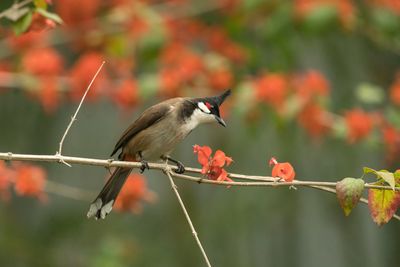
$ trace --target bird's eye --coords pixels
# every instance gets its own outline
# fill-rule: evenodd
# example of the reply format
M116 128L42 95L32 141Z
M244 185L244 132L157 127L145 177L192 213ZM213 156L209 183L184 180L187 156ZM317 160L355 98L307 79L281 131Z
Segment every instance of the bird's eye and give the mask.
M204 104L203 102L199 102L198 104L198 108L205 113L209 114L210 113L211 113L210 109L208 108L207 104L210 104L208 103Z

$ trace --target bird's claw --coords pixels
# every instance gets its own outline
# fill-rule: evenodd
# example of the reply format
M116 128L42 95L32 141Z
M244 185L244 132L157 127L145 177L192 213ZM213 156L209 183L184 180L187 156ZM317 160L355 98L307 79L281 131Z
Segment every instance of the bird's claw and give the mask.
M148 162L143 160L141 162L140 173L142 174L145 170L146 169L150 170L148 169L150 169L149 166Z
M181 174L185 172L185 168L183 164L181 162L177 161L177 169L174 170L175 173Z

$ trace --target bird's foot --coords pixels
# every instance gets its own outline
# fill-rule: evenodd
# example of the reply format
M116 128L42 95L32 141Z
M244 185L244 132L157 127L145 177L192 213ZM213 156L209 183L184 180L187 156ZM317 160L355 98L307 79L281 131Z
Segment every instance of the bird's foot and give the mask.
M140 173L142 174L145 170L146 169L150 170L148 169L150 169L148 162L144 160L141 161Z
M162 156L161 159L165 160L165 161L168 165L168 161L170 161L176 164L177 168L178 169L174 169L175 174L176 173L181 174L185 172L185 168L182 162L179 161L171 158L168 156Z
M176 161L177 169L174 170L175 173L182 174L185 172L185 168L183 164L179 161Z

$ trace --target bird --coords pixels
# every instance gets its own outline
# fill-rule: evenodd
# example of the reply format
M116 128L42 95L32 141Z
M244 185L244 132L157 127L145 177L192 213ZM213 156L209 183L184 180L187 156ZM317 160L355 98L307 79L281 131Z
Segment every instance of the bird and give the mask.
M170 161L176 164L177 168L174 171L182 174L185 170L184 166L180 161L173 159L170 155L176 145L180 142L200 124L216 122L226 128L226 124L220 115L220 107L226 98L231 94L231 90L228 89L220 95L200 98L180 97L169 99L154 105L148 108L125 130L112 151L111 157L120 151L118 159L122 161L132 161L141 162L140 173L144 173L145 169L149 169L148 161L159 160ZM87 216L88 218L103 219L110 213L117 197L132 169L128 167L116 167L108 180L96 198L91 204Z

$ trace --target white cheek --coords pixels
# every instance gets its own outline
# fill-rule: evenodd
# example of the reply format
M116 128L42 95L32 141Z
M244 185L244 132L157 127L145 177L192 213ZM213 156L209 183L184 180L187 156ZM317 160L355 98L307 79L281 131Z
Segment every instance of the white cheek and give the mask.
M211 112L207 106L202 102L199 102L198 105L199 108L204 112L210 114L208 113L212 113Z
M210 114L207 114L199 110L195 110L192 115L190 119L187 123L187 125L188 129L193 130L198 124L215 122L215 120L214 115Z

